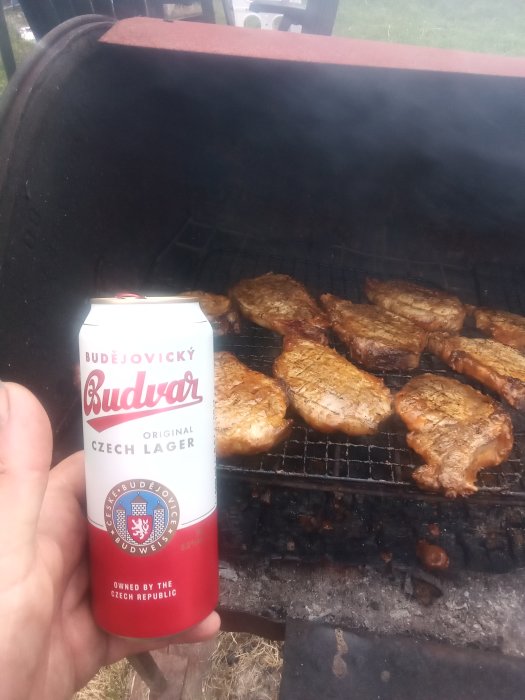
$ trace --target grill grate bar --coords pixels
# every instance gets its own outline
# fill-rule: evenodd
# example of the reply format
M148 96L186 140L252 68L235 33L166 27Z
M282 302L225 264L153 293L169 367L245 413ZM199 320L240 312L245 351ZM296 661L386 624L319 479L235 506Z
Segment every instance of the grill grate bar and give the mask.
M282 447L254 460L247 458L230 463L220 463L218 468L240 471L255 477L258 472L272 472L277 476L304 478L314 476L333 481L336 487L366 482L370 484L403 486L414 491L410 473L423 462L406 446L406 429L399 419L394 416L384 427L380 433L371 437L326 436L318 433L307 426L297 417L291 435ZM509 459L501 467L483 470L478 479L480 493L505 493L525 496L523 477L523 449L525 445L525 431L516 429L524 420L514 410L507 407L512 416L515 427L515 446ZM222 340L221 346L235 353L241 360L254 369L270 374L273 361L280 351L280 338L255 326L247 334ZM429 371L462 379L432 356L424 353L420 369L411 372L379 375L393 391L399 390L412 376Z
M293 250L268 251L247 238L227 232L216 232L211 242L203 251L197 271L187 286L225 293L239 279L271 271L290 274L304 283L315 297L326 291L356 301L364 302L363 286L366 276L374 275L385 278L402 277L431 286L437 286L458 295L466 303L490 306L525 313L525 271L511 266L484 265L469 269L430 262L411 263L407 260L357 254L340 248L324 251L324 257L306 249L302 259L297 247ZM371 437L350 437L343 435L322 435L307 426L295 415L291 436L275 449L265 454L222 461L218 464L219 471L252 479L262 477L293 481L305 488L314 488L320 481L342 490L357 490L365 485L368 490L391 488L422 499L426 496L414 486L410 473L423 462L406 446L406 428L399 418L392 417L379 433ZM514 423L515 444L510 458L500 467L481 471L478 479L480 497L497 496L525 499L525 416L505 405ZM241 333L217 339L216 348L230 351L251 368L271 375L272 365L281 348L281 337L245 321ZM468 383L488 394L482 386L455 373L434 356L423 352L420 368L411 372L378 373L393 392L397 391L412 377L425 372L444 374ZM335 341L334 346L344 355L345 348ZM348 258L353 264L340 264ZM476 334L472 326L466 333Z

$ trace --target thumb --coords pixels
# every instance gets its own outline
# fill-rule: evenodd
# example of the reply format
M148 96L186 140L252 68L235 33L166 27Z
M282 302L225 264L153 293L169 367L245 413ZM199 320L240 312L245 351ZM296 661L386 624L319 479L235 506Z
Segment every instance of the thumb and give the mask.
M36 529L42 502L47 483L52 453L52 434L49 420L45 411L33 394L20 385L0 382L0 568L3 574L3 585L9 585L23 579L33 560L35 548Z

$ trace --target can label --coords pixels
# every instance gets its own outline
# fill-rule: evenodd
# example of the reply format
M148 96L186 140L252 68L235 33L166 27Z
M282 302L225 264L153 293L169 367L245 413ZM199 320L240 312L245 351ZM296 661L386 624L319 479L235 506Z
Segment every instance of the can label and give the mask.
M152 481L128 480L115 486L108 495L105 502L105 522L107 530L114 541L122 550L138 556L146 556L153 553L170 542L176 532L179 520L179 505L175 496L165 485Z
M86 471L87 506L90 540L93 610L98 624L109 632L130 637L158 637L172 635L198 622L214 609L218 596L218 567L213 410L213 344L211 328L196 303L147 303L148 299L112 304L94 304L80 334L81 379Z

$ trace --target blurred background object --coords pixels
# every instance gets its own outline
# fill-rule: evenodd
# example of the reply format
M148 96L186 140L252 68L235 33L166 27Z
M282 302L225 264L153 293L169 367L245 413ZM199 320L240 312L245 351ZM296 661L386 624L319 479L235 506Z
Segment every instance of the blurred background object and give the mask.
M135 16L164 17L169 20L185 20L211 22L216 22L216 14L213 0L176 0L166 3L161 0L21 0L20 3L33 33L39 38L63 21L82 14L96 14L109 15L119 19ZM286 31L293 27L297 30L318 34L330 34L333 28L339 0L267 0L260 2L253 0L222 0L217 9L224 15L228 23L237 26L249 26L267 29L278 29Z

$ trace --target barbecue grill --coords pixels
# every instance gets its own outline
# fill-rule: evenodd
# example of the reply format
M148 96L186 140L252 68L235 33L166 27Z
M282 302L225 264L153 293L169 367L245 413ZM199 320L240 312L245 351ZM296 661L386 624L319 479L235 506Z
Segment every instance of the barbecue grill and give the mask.
M365 277L402 278L457 294L464 302L525 313L524 184L525 60L329 39L138 19L116 23L101 16L75 18L54 29L7 90L0 117L0 220L2 239L0 318L4 374L29 386L44 402L56 430L56 458L81 446L80 404L72 376L77 359L77 334L91 297L127 289L159 293L198 289L224 294L238 279L271 271L291 274L316 295L326 292L362 302ZM437 602L423 626L415 620L412 607L399 631L525 655L523 639L510 649L507 632L498 633L502 612L490 572L499 572L508 620L520 614L523 598L521 566L525 564L525 418L508 406L516 434L513 453L501 467L482 471L477 495L455 501L417 490L410 477L418 458L406 445L403 423L393 417L375 437L321 436L297 419L290 438L266 454L218 463L222 555L235 568L224 580L223 600L235 608L239 576L252 593L253 571L288 582L291 597L298 591L282 571L301 562L326 572L340 566L366 566L370 590L394 590L402 575L410 605L429 604L448 591L473 592L461 635L447 629ZM229 350L252 368L269 374L282 342L276 335L245 321L240 334L218 338L216 348ZM415 548L421 538L439 545L448 552L452 567L443 578L420 571ZM395 392L413 375L427 371L458 376L426 352L417 371L384 373L386 384ZM276 618L290 611L259 590L260 605L250 600L256 611ZM357 622L326 604L328 622ZM480 613L483 586L493 593ZM373 631L391 631L390 623L374 622ZM308 586L305 570L293 576Z

